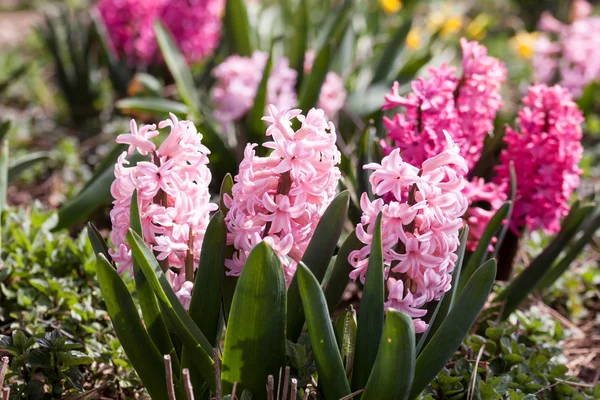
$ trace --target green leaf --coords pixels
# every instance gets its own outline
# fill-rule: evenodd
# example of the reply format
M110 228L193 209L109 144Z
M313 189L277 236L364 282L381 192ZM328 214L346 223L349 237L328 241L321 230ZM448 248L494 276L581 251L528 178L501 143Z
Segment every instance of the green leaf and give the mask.
M223 19L224 31L227 44L228 44L229 54L237 54L241 56L251 56L254 47L252 43L253 39L253 33L249 24L246 6L246 2L242 0L227 0L225 4L225 14Z
M355 362L352 377L352 390L356 391L365 387L376 359L384 323L384 299L385 295L383 255L381 231L382 216L380 212L375 222L372 243L365 283L359 309L355 358Z
M475 271L459 296L454 307L450 311L447 317L438 330L416 360L415 375L413 385L408 399L415 399L437 375L441 371L460 345L475 321L479 313L486 302L495 280L496 272L496 263L493 259L488 261Z
M409 395L415 372L415 338L414 325L412 319L403 313L390 309L387 313L383 333L381 337L378 354L367 384L366 389L361 398L362 400L391 399L405 400ZM399 373L389 373L395 370Z
M213 347L217 346L216 340L218 333L221 304L221 286L224 275L224 268L227 230L225 224L224 217L221 212L217 212L212 218L207 228L202 245L200 262L196 274L189 310L189 314Z
M0 123L0 143L6 137L11 128L12 124L10 120L6 120L1 122Z
M131 248L133 257L143 272L158 301L166 323L170 330L176 333L182 343L190 354L194 364L211 389L215 389L213 362L208 354L212 354L212 346L185 310L171 287L168 279L164 274L156 259L138 234L129 228L127 236L127 240Z
M131 97L118 100L114 106L124 112L133 111L137 111L148 112L154 114L165 114L172 113L180 117L185 117L189 112L188 106L182 103L162 98L144 97Z
M406 38L412 26L413 17L406 9L402 11L404 19L393 35L388 41L375 69L375 73L371 82L373 84L381 82L388 82L392 68L396 64L396 60L404 48L406 42Z
M163 24L158 19L154 23L154 29L157 41L159 45L161 52L170 71L174 79L180 96L188 108L188 112L196 118L199 117L200 104L199 95L190 70L188 65L179 48L173 38L171 34Z
M427 344L445 320L453 306L455 302L457 294L457 284L461 274L464 258L469 230L468 224L462 228L459 238L460 245L456 252L458 257L453 270L451 287L450 291L445 293L439 303L432 317L429 322L429 326L425 333L421 337L418 343L416 351L418 355L421 349Z
M357 321L356 320L356 312L351 305L339 315L335 322L334 326L336 338L341 356L344 363L346 374L348 375L352 368L354 357L356 338Z
M22 173L26 170L32 167L38 163L50 159L49 152L40 151L19 158L10 163L8 171L8 182L12 182Z
M238 382L238 390L249 389L257 399L266 399L267 395L265 387L268 375L277 376L279 370L285 365L286 359L285 330L286 306L286 287L283 268L276 253L263 241L250 252L236 287L224 344L224 355L221 372L224 393L230 393L234 382Z
M224 178L221 185L220 190L220 194L219 209L224 216L226 216L229 210L226 206L224 200L226 193L232 199L232 188L234 183L231 174L227 173Z
M111 198L110 189L111 185L115 178L113 168L107 168L91 183L85 188L75 197L61 207L58 212L59 221L53 229L55 231L66 228L83 221L95 210ZM127 158L131 165L135 165L139 161L144 158L137 153Z
M318 280L322 281L334 252L344 224L346 220L349 203L349 193L345 191L337 196L326 209L318 224L302 258L302 262L307 266ZM304 322L304 314L298 284L297 278L295 275L288 290L287 319L287 338L292 341L296 341L300 335Z
M462 272L458 283L457 294L460 294L473 274L479 267L483 263L485 262L489 253L489 247L492 240L502 228L502 223L507 217L509 212L512 208L512 202L506 201L502 206L494 215L489 222L484 231L474 252L470 256L468 262Z
M386 83L378 83L368 87L365 91L357 91L349 94L346 103L346 107L353 113L361 117L369 115L381 109L385 102L385 97L390 91L390 85ZM404 87L401 87L399 92L403 92Z
M160 309L158 301L146 277L139 266L139 262L134 258L132 261L137 294L138 299L144 322L150 336L156 345L161 354L171 356L175 378L179 376L180 367L179 358L176 352ZM142 238L142 228L141 217L138 202L138 193L136 188L132 195L130 209L130 228Z
M151 397L155 399L168 399L165 381L165 372L163 358L148 334L141 321L132 298L127 288L114 268L102 254L97 255L97 273L103 297L116 334L128 358L143 382Z
M302 110L309 110L317 104L323 83L329 70L332 60L334 48L333 43L327 43L318 52L315 59L310 73L302 86L300 91L298 108Z
M510 161L509 167L510 175L510 189L508 199L510 203L509 209L506 216L507 223L501 228L500 233L497 238L497 241L494 245L494 251L492 257L498 259L499 252L505 237L507 233L510 226L510 221L512 217L512 213L514 208L515 200L517 189L517 180L516 173L513 161Z
M330 314L334 311L340 300L349 282L349 275L353 268L348 259L351 252L360 248L364 245L357 239L355 230L353 230L343 243L336 257L332 272L324 291L326 300Z
M596 212L596 214L591 216L589 224L584 228L582 236L570 247L564 257L549 270L544 276L541 283L535 289L542 290L548 288L568 269L571 264L581 253L585 247L592 239L595 233L600 227L600 213Z
M304 61L308 46L309 21L307 0L300 0L293 18L294 32L293 38L289 47L290 49L290 54L289 58L291 67L297 72L296 84L296 90L298 91L301 87L304 76Z
M264 141L265 135L265 124L262 118L264 116L267 105L267 85L270 78L273 64L273 53L275 40L273 41L266 64L263 71L263 75L254 98L253 105L246 118L247 136L248 142L260 144Z
M329 314L323 292L317 279L308 268L301 261L298 265L296 273L304 310L305 310L309 336L316 363L320 388L323 392L326 399L339 399L350 394L350 388L335 337L333 327L329 318Z
M9 169L8 165L9 159L9 142L5 137L0 140L0 215L1 215L6 206L7 194L8 181Z
M113 261L108 251L109 250L105 240L104 240L102 236L92 222L88 222L87 227L88 227L87 234L95 254L102 254L112 265Z
M506 318L517 309L521 302L537 287L565 247L578 232L580 227L585 219L594 209L594 205L582 205L566 217L561 230L554 238L550 244L533 260L521 274L511 281L509 285L496 297L495 302L499 303L505 301L502 311L502 319Z

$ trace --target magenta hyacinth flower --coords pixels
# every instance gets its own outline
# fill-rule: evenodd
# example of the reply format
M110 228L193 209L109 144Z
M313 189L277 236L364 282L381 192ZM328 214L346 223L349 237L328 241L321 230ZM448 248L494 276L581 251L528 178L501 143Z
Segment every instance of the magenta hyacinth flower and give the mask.
M557 232L560 228L560 219L568 213L569 209L568 201L572 193L579 183L579 178L582 172L578 165L584 149L581 144L583 116L568 90L557 85L549 87L544 84L530 86L528 93L523 99L524 108L519 112L519 120L520 132L508 127L504 139L507 146L501 153L500 165L496 167L497 175L494 182L507 186L510 179L509 162L514 162L517 179L517 190L511 226L515 230L519 230L525 226L532 230L541 228L548 232Z
M130 226L130 205L133 192L137 189L144 242L157 254L157 259L171 267L167 272L174 290L185 307L189 306L193 276L186 274L185 261L192 261L195 269L199 260L201 247L211 211L216 210L217 206L209 202L210 198L208 187L211 180L211 173L207 166L209 150L201 143L202 135L197 132L193 123L189 121L180 121L172 114L171 119L159 122L158 129L169 128L170 132L158 148L150 139L159 134L154 124L138 128L134 120L131 121L131 133L119 135L116 142L130 145L128 151L130 155L136 150L143 155L150 155L150 161L142 161L128 168L127 153L123 151L115 166L115 180L110 188L114 201L110 214L112 225L111 239L116 248L109 251L118 268L119 274L131 269L132 263L131 251L125 237Z
M273 105L269 105L269 116L262 118L270 125L265 133L274 139L262 145L272 151L265 157L256 156L256 144L247 144L232 191L232 197L226 196L224 200L229 210L225 219L228 230L227 242L236 249L232 259L226 260L229 275L238 276L252 247L265 240L279 256L284 267L287 282L289 283L323 213L335 196L340 173L336 165L340 163L341 155L336 146L336 134L333 124L327 121L323 110L311 109L305 117L300 110L279 109ZM302 124L296 132L291 128L294 117Z
M373 193L380 197L371 202L365 192L360 201L363 214L356 230L357 237L365 246L350 253L349 260L354 269L350 274L350 278L365 280L373 237L374 223L379 213L382 212L382 239L385 269L385 276L388 292L386 307L402 311L413 317L416 333L424 332L428 325L421 319L427 312L423 307L429 302L440 299L443 294L451 288L451 275L457 260L456 251L459 245L458 231L463 225L462 217L468 207L468 200L462 192L465 184L463 174L467 172L467 162L459 153L459 149L447 133L446 138L447 148L436 155L424 161L420 169L403 160L399 149L395 149L378 164L369 164L363 167L374 171L370 178ZM394 200L385 203L381 196L391 195Z
M186 59L190 62L198 61L210 55L218 45L221 34L221 19L226 0L99 0L97 9L105 24L113 47L119 57L126 59L131 66L147 66L162 62L154 32L154 20L160 20L172 34L176 42Z

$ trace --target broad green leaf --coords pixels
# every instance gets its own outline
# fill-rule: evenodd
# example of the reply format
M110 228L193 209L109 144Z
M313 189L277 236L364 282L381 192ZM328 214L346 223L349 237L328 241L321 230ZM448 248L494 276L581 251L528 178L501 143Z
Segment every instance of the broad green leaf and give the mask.
M362 118L382 109L381 108L385 102L385 97L390 91L390 85L385 83L378 83L368 87L365 91L357 91L349 94L346 103L346 107L353 113ZM404 88L402 86L400 90L402 92Z
M509 285L496 297L495 302L499 303L505 301L502 311L502 318L504 319L517 309L521 302L537 287L565 247L578 232L582 223L588 215L593 212L594 205L582 205L567 217L560 232L555 237L552 241L529 265L521 274L511 281Z
M371 83L373 84L381 82L385 82L388 83L389 76L393 67L396 63L396 60L404 48L406 42L406 38L412 26L413 17L407 9L402 10L403 21L389 40L377 64Z
M350 372L353 364L356 338L357 321L356 320L356 312L351 305L339 315L334 324L335 335L344 365L347 376Z
M180 117L185 117L189 112L188 106L182 103L162 98L144 97L131 97L119 100L115 103L115 107L125 112L132 111L137 111L148 112L154 114L165 114L172 113Z
M494 251L492 257L498 259L498 255L503 242L506 235L510 226L510 222L512 218L512 213L514 208L515 200L517 189L517 180L516 173L513 161L510 161L509 167L510 175L510 189L508 199L510 201L510 205L506 217L507 223L501 228L500 233L497 237L497 241L494 245Z
M419 354L421 349L426 345L445 320L449 312L452 308L456 299L457 291L457 284L460 277L465 253L469 229L468 225L465 225L462 229L459 239L460 245L456 253L458 257L453 270L451 287L450 291L445 293L438 304L431 319L428 321L429 327L419 340L416 350L417 355Z
M329 262L333 255L344 224L346 220L349 203L349 193L345 191L337 195L325 211L318 224L302 258L302 262L308 267L316 278L321 282L325 275ZM297 278L295 275L288 290L287 317L287 338L294 342L299 338L304 322L304 314L298 284Z
M162 355L170 354L173 365L173 369L175 377L179 377L180 363L166 325L162 315L158 301L146 277L140 268L138 261L134 258L132 261L137 294L138 299L144 322L150 336ZM142 238L142 229L141 216L138 203L138 192L136 188L132 195L130 209L130 228Z
M185 310L171 287L168 279L164 274L156 259L138 234L129 228L127 240L131 248L133 256L143 272L158 301L167 326L178 336L182 343L190 354L194 364L211 389L215 390L214 369L214 364L209 354L212 354L212 346Z
M293 20L294 32L290 47L290 54L289 58L291 67L296 70L297 75L296 82L296 90L298 91L301 87L304 76L304 61L308 46L309 19L308 12L308 0L299 0Z
M8 165L9 161L9 142L5 137L0 140L0 215L1 215L6 206L7 194L8 181L9 169Z
M352 251L360 249L363 245L356 236L356 232L354 230L346 239L342 245L336 257L332 272L324 291L329 311L332 313L342 297L350 279L349 275L353 268L348 260L349 256Z
M114 170L114 166L117 161L119 156L128 149L129 145L123 144L116 144L110 152L106 155L103 158L95 167L91 177L84 185L80 192L82 192L89 186L95 182L107 169Z
M495 280L496 272L496 263L493 259L488 261L475 271L462 291L459 295L455 305L450 311L447 317L416 360L415 374L412 388L408 399L415 399L426 387L437 374L441 371L460 345L472 326L481 310L486 302Z
M595 215L591 215L590 223L584 227L583 234L568 250L564 257L549 270L544 276L541 283L535 288L538 290L542 290L549 287L568 269L571 264L581 253L585 247L592 239L595 233L600 227L600 213L597 212Z
M243 0L227 0L225 3L225 14L223 20L223 25L226 42L228 43L229 54L237 54L241 56L251 56L253 49L253 34L248 19L248 15L246 7L246 2Z
M127 356L153 399L168 399L165 381L165 373L163 357L158 350L148 334L141 321L132 298L126 286L114 268L102 254L98 254L96 268L102 294L116 334Z
M357 152L357 181L358 193L362 195L362 193L367 193L369 199L373 199L372 189L369 180L372 171L364 169L363 166L372 162L372 150L374 131L372 124L369 124L364 131L359 142Z
M307 111L316 106L318 101L322 86L330 67L335 47L334 47L333 43L327 43L320 49L315 58L311 71L304 81L300 91L298 108Z
M394 310L388 310L376 360L367 383L366 389L361 398L363 400L394 399L403 400L407 399L411 389L415 371L415 336L413 320L405 314ZM393 371L398 373L391 373Z
M19 158L11 162L10 161L8 172L8 182L12 182L22 173L26 170L32 167L40 162L50 159L50 152L40 151Z
M340 399L350 394L350 388L337 344L323 292L317 279L308 268L301 261L296 272L301 297L306 316L308 332L317 368L319 382L319 387L323 392L326 399Z
M265 242L261 242L250 253L237 283L225 338L223 362L221 368L221 376L224 393L231 393L233 384L237 382L239 391L246 389L251 390L256 399L267 399L266 384L268 375L277 376L280 369L285 366L286 358L285 333L286 303L286 287L283 268L277 255Z
M5 138L10 130L12 124L10 120L6 120L1 122L0 123L0 142Z
M226 235L227 231L222 212L217 212L212 218L207 228L202 245L200 262L196 271L195 281L189 309L189 313L196 324L205 335L213 347L217 346L216 340L218 332L221 303L221 286L224 275L224 269L226 242Z
M102 236L92 222L88 222L87 227L88 228L87 233L91 244L95 254L102 254L112 265L113 261L108 251L109 250L105 240L104 240Z
M365 387L376 359L384 323L384 299L385 295L384 280L384 273L381 225L383 220L380 212L375 222L372 243L365 283L359 309L354 369L352 376L352 390L356 391Z
M254 98L253 105L246 118L246 133L248 142L260 144L265 140L265 124L262 118L264 116L267 105L267 85L270 78L273 65L273 59L274 41L271 46L268 58L263 71L263 75Z
M494 215L489 222L484 231L474 252L470 256L468 262L462 271L458 283L457 294L460 294L473 274L487 259L489 252L489 247L494 236L495 237L502 228L502 223L507 217L509 211L510 211L513 203L507 200L502 206Z
M225 194L227 194L231 199L232 195L233 179L230 173L227 173L223 180L220 188L220 192L219 209L224 216L226 216L229 210L224 202Z
M111 168L107 168L90 184L85 188L75 197L61 207L58 212L59 221L53 230L56 231L66 228L83 221L95 210L111 198L110 189L111 185L114 180L114 170ZM131 165L135 165L138 161L144 158L136 152L135 154L127 158Z
M199 117L200 103L199 96L191 72L187 63L171 34L163 24L158 19L154 23L154 29L157 41L159 45L161 52L170 71L175 81L179 94L184 102L187 106L190 114L197 118Z

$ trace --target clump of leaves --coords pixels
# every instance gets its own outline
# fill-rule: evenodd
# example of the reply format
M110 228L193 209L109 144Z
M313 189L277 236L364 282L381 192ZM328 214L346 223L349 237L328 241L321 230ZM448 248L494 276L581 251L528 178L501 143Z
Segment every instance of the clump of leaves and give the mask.
M11 336L0 335L0 347L12 357L11 367L12 371L6 378L13 378L18 383L12 386L11 395L15 398L26 397L30 399L59 398L64 394L72 390L82 391L84 380L83 366L91 364L94 360L80 350L84 347L80 344L70 341L58 331L53 331L41 337L33 336L29 337L20 330L14 330Z
M75 238L71 238L66 231L52 232L57 220L57 213L44 211L37 203L30 209L8 209L2 215L2 247L0 269L0 334L9 336L14 346L15 334L23 356L26 350L36 350L33 357L50 342L43 342L46 334L57 331L64 336L57 343L69 340L72 345L84 346L94 363L86 370L78 384L67 384L69 390L92 390L100 388L103 394L113 398L116 392L129 393L140 390L141 385L122 350L102 304L101 292L95 279L94 256L85 231ZM9 384L14 386L13 393L29 382L21 377L21 365L12 360ZM47 370L34 363L37 373ZM75 350L74 348L64 348L60 351Z
M550 317L540 314L538 310L533 309L527 312L517 311L509 322L497 323L490 321L481 334L473 334L464 341L459 351L438 376L420 396L420 400L447 399L465 399L500 400L505 398L530 400L539 399L564 399L583 400L600 398L600 383L593 389L567 375L568 369L563 363L564 359L561 353L560 342L566 336L560 325ZM475 363L478 369L474 372Z

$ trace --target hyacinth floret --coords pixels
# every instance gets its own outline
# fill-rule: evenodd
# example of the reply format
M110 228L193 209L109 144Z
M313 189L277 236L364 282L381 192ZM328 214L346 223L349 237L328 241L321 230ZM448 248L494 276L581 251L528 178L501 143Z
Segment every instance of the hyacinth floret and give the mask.
M583 116L568 90L557 85L550 87L544 84L530 86L527 94L522 101L525 107L518 113L520 131L507 127L504 140L507 146L500 154L500 165L496 167L497 175L494 181L498 184L508 185L510 179L509 162L514 162L517 179L517 190L511 225L517 231L526 226L532 230L541 228L548 232L557 232L560 228L560 219L568 213L570 196L578 185L582 170L577 166L582 157L583 149L581 144Z
M131 271L132 261L131 250L125 237L130 226L130 206L133 193L137 188L143 239L153 251L165 269L173 287L185 307L189 306L193 276L193 268L198 264L201 246L209 219L210 212L218 207L211 203L208 188L212 176L207 165L210 152L201 142L202 136L191 121L180 121L171 113L171 118L158 123L158 129L169 128L170 132L158 147L150 140L159 134L156 125L143 125L138 129L136 122L131 120L131 133L119 135L116 142L129 145L128 151L121 154L115 166L115 179L111 187L111 193L114 199L110 215L112 226L111 239L116 248L109 251L120 272ZM141 161L132 167L125 157L136 152L150 157L150 161Z
M323 110L311 109L305 117L300 110L279 109L273 105L269 105L269 115L263 118L269 125L265 134L273 139L262 146L271 150L268 156L261 157L256 154L257 144L247 144L232 190L232 196L225 196L225 204L229 209L225 220L228 230L227 243L235 248L234 256L225 262L229 275L238 276L241 272L245 261L252 248L262 241L267 242L280 257L289 283L323 213L335 196L340 173L336 165L340 163L341 155L336 146L336 134L333 124L327 121ZM292 128L292 119L296 119L301 123L298 131Z
M413 317L416 332L424 332L428 325L421 319L427 312L422 308L429 302L440 299L443 294L451 288L451 275L457 260L456 251L459 245L458 231L463 225L462 215L466 212L468 202L462 191L465 184L463 176L467 171L467 164L450 135L445 133L447 148L438 154L423 161L420 169L402 159L399 149L395 149L382 160L381 164L373 163L365 165L365 169L373 170L370 179L373 193L380 197L371 201L364 192L360 202L363 213L356 230L357 237L365 246L349 254L349 261L354 268L350 275L351 279L360 279L363 283L367 274L375 221L378 215L382 212L382 240L386 281L388 292L386 307L402 311ZM382 197L391 196L392 200L386 203Z

